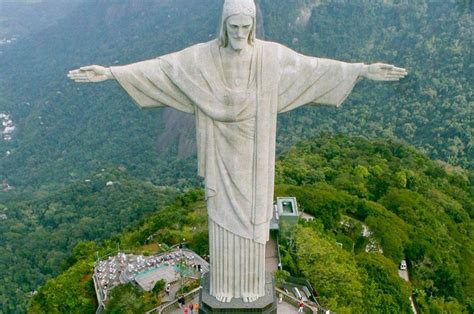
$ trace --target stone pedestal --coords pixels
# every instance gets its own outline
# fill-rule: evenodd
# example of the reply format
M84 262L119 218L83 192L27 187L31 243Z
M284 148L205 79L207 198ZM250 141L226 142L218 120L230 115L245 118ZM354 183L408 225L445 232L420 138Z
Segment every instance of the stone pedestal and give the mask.
M241 299L234 299L228 303L219 302L217 299L209 294L210 282L209 273L206 273L203 278L202 283L202 287L200 295L200 314L221 313L235 314L240 313L252 313L277 314L277 299L275 295L275 289L271 273L266 273L265 282L265 295L254 302L250 303L246 303Z

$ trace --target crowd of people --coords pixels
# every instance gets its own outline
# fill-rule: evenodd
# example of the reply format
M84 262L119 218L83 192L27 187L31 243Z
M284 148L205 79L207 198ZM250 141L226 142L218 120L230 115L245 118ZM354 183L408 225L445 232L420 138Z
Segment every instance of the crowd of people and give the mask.
M186 314L198 314L200 306L199 303L194 303L191 301L189 305L186 305L185 299L183 295L181 295L178 299L178 304L181 309L183 309L183 313Z

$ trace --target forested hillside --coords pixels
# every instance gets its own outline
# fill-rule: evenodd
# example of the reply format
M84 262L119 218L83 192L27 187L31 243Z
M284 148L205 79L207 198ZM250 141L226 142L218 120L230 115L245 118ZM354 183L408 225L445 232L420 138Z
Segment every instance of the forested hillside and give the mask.
M406 293L404 285L398 282L395 270L384 273L383 269L395 269L403 258L408 262L413 293L423 313L451 313L472 312L474 304L474 278L472 272L474 265L474 238L473 229L474 204L473 173L456 170L445 165L431 161L411 147L398 143L378 140L371 142L358 138L324 136L315 140L300 143L280 158L276 168L276 195L295 196L304 210L317 218L317 223L303 226L292 231L284 259L285 268L294 273L306 276L321 293L322 300L332 309L341 312L358 307L371 310L375 313L406 313ZM334 241L341 243L347 252L332 252L336 247ZM371 233L371 237L363 236L364 225ZM311 234L314 240L306 241L307 234ZM381 251L383 256L371 255ZM367 250L376 252L367 255Z
M160 206L173 200L176 190L169 188L159 188L131 177L122 170L105 170L90 176L87 180L51 194L26 201L22 199L11 200L0 205L0 293L0 313L20 313L26 311L26 304L30 295L38 286L75 262L71 255L71 251L80 240L101 241L117 235L127 228L134 228L146 215L157 211Z
M200 5L185 6L186 1L181 0L181 4L168 1L155 2L137 1L118 2L110 1L87 2L77 7L69 17L56 25L6 48L0 62L0 73L9 73L0 77L0 109L10 114L17 128L12 140L0 142L0 179L6 179L17 188L36 190L40 188L49 189L48 184L61 185L85 177L91 172L110 165L125 165L133 175L152 178L161 184L178 183L179 179L188 180L191 171L180 165L175 149L178 145L180 130L167 138L161 159L157 158L157 136L166 131L161 110L141 112L114 82L94 86L76 84L67 79L66 74L72 68L91 63L108 65L129 63L171 52L197 42L209 40L209 35L214 36L219 14L214 11L214 17L209 16L209 9L215 1L199 1ZM178 163L171 172L169 166ZM201 25L197 30L193 25ZM194 139L192 133L189 138Z
M138 110L114 82L96 85L79 85L67 80L65 73L72 68L92 63L108 65L124 64L168 53L215 37L222 3L216 0L194 1L185 0L153 2L138 0L120 2L103 0L78 5L70 15L46 29L5 47L0 62L0 111L10 114L16 127L12 141L0 141L0 177L19 189L47 189L83 178L91 172L109 165L124 165L133 174L160 184L196 185L193 116L158 110L143 112ZM358 1L260 0L264 32L267 39L281 42L305 54L338 59L350 62L367 62L382 61L408 68L410 75L399 83L378 83L361 81L341 108L306 107L280 117L279 124L278 145L280 153L300 139L327 131L371 137L400 138L420 148L430 156L457 165L472 168L473 67L472 58L473 19L471 1Z
M281 157L277 163L277 177L276 196L296 196L301 209L317 218L312 222L301 222L293 229L282 229L280 248L284 269L294 275L307 277L319 293L321 304L338 313L410 313L408 297L412 292L422 313L470 313L474 310L473 263L473 239L474 191L472 187L473 173L458 172L430 160L412 148L395 142L369 141L358 138L325 136L300 143ZM72 266L59 276L47 282L33 298L30 309L31 313L46 312L93 312L95 308L93 292L90 288L91 263L96 257L97 250L102 255L115 251L118 242L121 249L137 251L159 249L146 240L152 235L157 243L177 244L185 237L190 247L201 254L207 254L207 219L202 192L194 190L178 197L175 203L150 216L136 228L100 245L93 242L81 242L74 251ZM146 309L153 297L146 295L140 296L127 293L135 302L113 302L121 305L120 311L124 312L132 307ZM398 277L397 266L401 259L407 259L412 283L407 283ZM362 233L365 227L369 232Z
M367 137L399 138L418 147L432 158L444 160L452 164L472 168L474 160L473 140L474 112L474 65L472 55L474 32L473 1L305 1L306 5L290 18L290 27L286 27L287 22L274 18L296 10L292 0L272 7L273 0L264 1L267 39L281 41L305 54L336 59L351 62L375 62L382 61L406 67L410 75L399 83L392 84L363 81L357 85L353 93L340 109L320 109L306 108L282 117L280 143L294 143L294 138L312 136L322 130L345 134L361 135Z
M207 215L202 190L191 190L179 195L173 203L148 217L135 228L129 230L111 240L107 240L101 245L92 241L82 241L75 247L71 258L74 262L69 268L58 276L48 281L31 300L28 313L95 313L97 306L91 275L93 262L99 257L117 253L117 244L121 250L147 254L158 251L168 245L175 245L182 242L185 237L187 247L203 256L208 254L208 240ZM155 307L157 297L150 293L143 293L139 290L129 287L124 290L118 289L111 294L112 299L108 305L107 313L142 313ZM125 299L114 299L114 296L121 297ZM158 243L164 245L159 248ZM151 235L153 240L149 241Z

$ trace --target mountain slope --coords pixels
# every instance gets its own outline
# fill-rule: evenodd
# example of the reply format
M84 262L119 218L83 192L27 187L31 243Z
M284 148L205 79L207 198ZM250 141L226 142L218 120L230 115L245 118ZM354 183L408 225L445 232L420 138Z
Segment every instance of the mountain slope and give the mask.
M473 172L458 172L430 160L412 148L398 143L378 140L370 141L358 138L324 136L319 138L299 143L280 158L276 168L276 194L280 196L295 196L304 211L315 216L319 223L307 226L305 230L297 229L283 251L284 268L307 277L321 294L321 301L331 304L330 309L339 312L344 312L344 308L354 308L358 304L377 313L396 312L407 312L403 309L402 294L396 295L389 291L399 284L389 284L376 269L385 263L398 265L403 258L407 260L414 293L422 313L463 312L472 312L474 297L474 278L471 270L474 266L474 240L473 229L474 205ZM353 256L346 258L324 252L324 246L329 234L331 241L338 241ZM349 269L354 261L373 268L368 273L368 280L361 271ZM318 238L321 245L311 245L304 240L309 233ZM357 285L364 284L366 279L377 287L373 292L362 289ZM368 250L377 255L381 251L387 260L366 256ZM364 235L364 228L370 231ZM374 294L369 297L365 293Z
M55 24L59 20L70 13L76 5L80 4L82 0L76 0L73 2L65 0L18 0L14 1L8 0L0 0L0 40L4 38L7 39L24 37Z
M187 1L181 1L181 6L174 2L164 1L157 3L134 1L119 3L110 0L84 3L59 25L44 31L30 39L18 42L6 52L4 58L0 60L0 73L8 73L0 77L3 101L2 109L10 113L18 128L11 142L1 142L1 177L6 178L15 186L41 186L47 182L72 180L110 164L125 164L133 174L162 178L160 171L168 169L157 161L155 150L157 136L163 128L164 123L161 117L161 110L142 112L132 105L130 99L112 82L96 86L74 84L65 76L68 70L89 63L107 64L127 63L153 57L176 50L197 42L208 40L216 28L218 15L210 16L208 8L215 2L186 5ZM173 150L179 139L166 140L166 151ZM5 155L6 150L11 150L10 156ZM183 25L183 20L187 20L189 24ZM201 25L197 30L194 25ZM177 130L177 134L185 131Z
M474 160L473 142L474 82L472 55L474 24L472 16L472 2L394 1L306 1L297 14L291 16L290 27L284 27L283 21L275 21L276 27L268 22L273 17L293 11L289 3L278 7L269 6L266 34L268 38L280 40L306 54L353 62L387 62L407 68L409 76L398 83L380 83L363 81L357 85L352 94L339 110L303 108L281 119L283 125L289 126L288 132L283 126L279 143L294 143L291 139L311 136L323 130L372 137L399 138L420 148L432 158L444 160L453 164L471 168ZM281 29L288 30L281 34ZM264 5L272 1L264 1Z
M98 243L115 236L126 228L132 228L147 215L158 210L162 205L170 202L175 197L175 190L168 188L157 188L149 183L140 181L130 176L122 170L111 169L91 175L86 181L75 184L51 194L26 201L21 199L0 203L0 266L0 313L20 313L25 311L29 295L36 287L76 261L70 258L71 250L79 241L90 240Z
M474 214L474 191L472 187L473 173L454 171L430 160L411 147L394 142L325 135L319 138L302 142L293 147L277 161L276 196L296 196L300 209L315 216L314 222L300 222L295 229L280 229L280 251L284 269L294 275L307 277L320 294L319 302L337 313L359 313L361 308L370 313L405 313L409 311L408 296L413 292L422 312L431 313L450 312L455 313L472 312L474 292L472 273L474 248L472 222ZM45 309L63 309L68 312L94 310L93 292L87 292L87 281L80 278L90 278L91 270L87 265L95 259L96 250L102 255L116 251L116 241L122 250L157 250L158 246L150 244L147 240L151 234L157 243L177 244L185 237L191 248L202 254L207 254L207 218L202 192L195 190L179 196L177 202L151 215L138 227L127 231L101 246L89 242L81 244L73 253L77 262L59 276L47 282L33 299L30 311L39 312ZM406 259L409 266L411 284L399 279L397 267L401 259Z

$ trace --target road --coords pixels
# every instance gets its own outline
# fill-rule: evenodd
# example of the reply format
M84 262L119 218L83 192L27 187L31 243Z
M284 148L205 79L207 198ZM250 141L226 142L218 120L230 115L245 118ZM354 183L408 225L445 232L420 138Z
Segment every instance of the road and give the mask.
M408 270L400 270L399 268L398 272L400 277L406 281L408 282L410 281L409 278ZM417 314L418 313L415 306L414 301L412 296L410 296L410 301L413 313Z
M409 278L408 271L406 270L400 270L399 268L398 272L400 277L406 281L409 282Z

